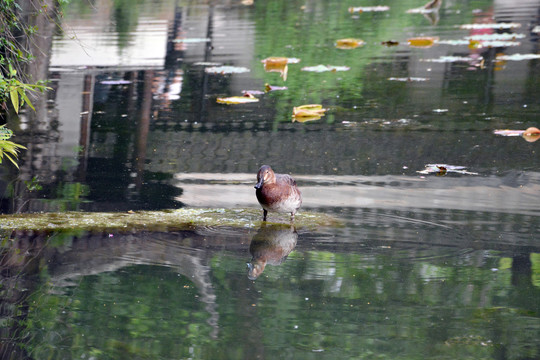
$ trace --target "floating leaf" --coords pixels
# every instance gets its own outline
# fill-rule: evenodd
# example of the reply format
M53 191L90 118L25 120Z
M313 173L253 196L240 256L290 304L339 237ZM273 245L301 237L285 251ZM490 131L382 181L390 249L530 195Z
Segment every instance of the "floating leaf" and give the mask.
M185 38L183 39L176 39L172 40L172 42L177 43L198 43L209 42L212 40L208 38Z
M347 39L341 39L337 40L335 46L339 49L353 49L366 44L363 40L359 39L349 38L345 38Z
M494 130L494 134L496 135L505 136L522 136L524 132L524 130L512 130L506 129L504 130Z
M438 40L436 44L440 44L454 46L463 46L465 45L472 49L483 48L509 47L522 45L520 42L505 40L487 40L475 39L475 37L468 37L465 39L458 39Z
M288 88L284 86L273 86L267 83L265 85L265 91L267 92L274 91L287 90Z
M483 23L480 23L476 24L464 24L459 26L460 29L472 30L485 29L508 29L517 28L521 27L521 24L517 23L489 23L481 24Z
M264 68L266 72L279 72L284 81L286 81L287 77L288 69L288 63L289 59L285 57L272 57L260 61L264 63Z
M497 55L495 60L512 61L518 61L527 60L540 59L540 54L514 54L510 55Z
M333 72L342 71L346 71L350 70L350 68L346 66L342 66L322 65L316 65L318 66L304 67L301 69L302 71L315 72L326 72L330 71Z
M293 116L292 118L292 122L298 122L302 123L306 122L313 121L321 119L322 115L311 115L307 116Z
M538 128L534 127L530 127L525 130L494 130L494 134L502 136L521 136L528 142L534 142L540 139L540 131Z
M244 90L243 89L242 94L245 94L243 95L249 94L253 96L256 95L261 95L265 94L265 92L260 90Z
M269 57L260 61L264 64L278 65L295 64L300 62L300 59L296 58L278 57Z
M411 82L421 82L429 80L429 78L417 77L391 77L387 79L391 81Z
M128 80L124 80L123 79L119 80L108 80L102 81L99 83L106 85L124 85L131 84L132 82Z
M439 40L438 39L437 37L418 37L414 38L407 39L409 46L421 48L428 48L434 45L434 43Z
M434 59L423 59L420 61L431 62L440 63L459 62L463 62L480 61L484 58L480 57L477 59L471 57L451 56L441 56L440 58Z
M205 72L212 74L222 74L220 75L229 74L234 74L250 72L250 69L244 67L228 66L213 66L205 69Z
M493 34L481 34L473 35L465 37L466 40L489 41L511 41L513 40L525 38L525 34L515 34L505 33L499 34L495 33Z
M399 42L398 41L390 40L388 41L384 41L380 43L383 45L389 47L395 46L399 45Z
M387 11L391 8L388 6L366 6L364 7L349 7L348 11L350 12L348 13L353 13L372 12L382 12Z
M222 98L217 98L217 103L230 105L233 104L241 104L257 102L260 100L252 95L247 93L243 96L237 96Z
M508 47L514 47L519 46L522 44L520 42L510 41L478 41L475 48L487 48ZM470 44L469 47L471 46Z
M287 65L288 63L288 58L284 57L271 57L261 60L262 63L266 65L283 66Z
M418 171L416 173L425 174L436 174L440 176L444 176L448 173L455 173L469 175L478 175L478 173L466 171L466 167L462 166L458 166L443 164L426 164L424 170Z
M327 109L325 109L319 104L307 104L309 105L304 105L293 108L293 121L304 122L308 121L317 120L321 118L325 113Z
M197 62L192 65L197 66L221 66L222 64L223 63L213 62Z

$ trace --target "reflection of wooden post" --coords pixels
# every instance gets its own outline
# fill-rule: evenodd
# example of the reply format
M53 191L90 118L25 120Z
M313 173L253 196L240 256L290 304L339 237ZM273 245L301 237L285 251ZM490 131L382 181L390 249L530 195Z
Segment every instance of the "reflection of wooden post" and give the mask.
M90 129L93 105L94 83L94 76L91 74L86 74L84 78L83 87L81 117L80 121L79 156L79 164L77 174L79 181L84 181L86 178L86 174L90 140Z
M137 127L136 152L135 156L136 162L136 176L135 183L137 189L140 189L143 183L144 169L146 154L147 140L149 131L149 127L151 115L152 95L152 80L154 76L154 71L148 70L144 72L144 81L143 96L141 110L141 115Z

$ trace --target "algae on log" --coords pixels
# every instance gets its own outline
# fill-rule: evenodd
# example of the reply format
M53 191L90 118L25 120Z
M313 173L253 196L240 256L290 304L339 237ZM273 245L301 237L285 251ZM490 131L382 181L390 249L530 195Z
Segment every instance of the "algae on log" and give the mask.
M96 232L107 232L114 231L119 232L142 231L170 231L193 230L199 227L210 226L221 226L241 228L246 228L261 225L262 213L260 209L204 209L184 208L180 209L157 211L134 211L118 213L84 212L39 213L0 215L0 230L17 230L50 231L74 229ZM324 226L338 226L342 223L337 219L326 214L310 212L303 212L296 215L294 225L298 228ZM273 214L268 215L271 220L282 223L288 223L289 219L287 214Z

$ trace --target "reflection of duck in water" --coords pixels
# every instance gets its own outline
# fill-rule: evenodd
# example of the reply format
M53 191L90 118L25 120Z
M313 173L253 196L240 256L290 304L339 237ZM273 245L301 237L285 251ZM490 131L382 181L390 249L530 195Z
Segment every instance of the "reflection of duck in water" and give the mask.
M291 221L294 221L294 215L300 207L302 203L301 193L296 184L296 182L289 174L275 174L269 165L263 165L258 172L257 176L256 193L257 198L263 209L263 221L266 221L268 211L291 213Z
M415 8L407 10L407 13L414 13L423 14L426 19L430 21L431 25L436 25L439 20L439 14L438 12L442 4L442 0L431 0L423 6L418 8Z
M436 11L438 11L441 6L442 2L442 0L432 0L425 4L423 8L427 10Z
M251 281L257 279L263 272L267 264L276 265L280 265L287 257L296 246L298 235L293 225L283 225L277 224L275 225L263 225L253 237L250 246L250 251L252 258L248 264L248 277Z

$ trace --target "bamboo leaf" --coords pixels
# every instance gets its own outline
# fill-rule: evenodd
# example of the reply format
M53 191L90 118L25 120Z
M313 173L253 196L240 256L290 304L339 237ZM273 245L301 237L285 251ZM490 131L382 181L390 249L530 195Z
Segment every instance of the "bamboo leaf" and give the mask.
M17 168L18 170L19 168L19 167L15 160L12 158L6 153L4 154Z
M19 102L18 93L16 88L12 88L10 91L10 98L16 113L18 113L19 107Z
M32 108L32 110L36 111L33 105L27 96L23 91L21 94L21 96L22 98L26 104Z

